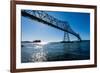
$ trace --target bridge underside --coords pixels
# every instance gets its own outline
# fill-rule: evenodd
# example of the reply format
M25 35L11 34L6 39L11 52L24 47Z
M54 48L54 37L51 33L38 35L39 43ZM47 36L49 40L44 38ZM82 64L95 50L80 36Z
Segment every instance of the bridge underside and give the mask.
M80 34L75 33L68 24L67 27L68 25L67 29L65 29L66 26L64 24L65 27L63 27L63 28L58 26L58 24L52 24L51 22L47 21L46 21L41 17L34 15L31 14L27 12L25 12L25 10L21 12L22 16L27 17L33 20L35 20L39 22L41 22L48 25L61 30L64 31L64 36L63 41L70 41L69 33L77 37L80 42L81 40L81 39L79 35ZM27 11L27 10L26 9L26 11ZM60 24L60 26L61 26L61 25ZM68 29L69 29L69 30L68 31Z

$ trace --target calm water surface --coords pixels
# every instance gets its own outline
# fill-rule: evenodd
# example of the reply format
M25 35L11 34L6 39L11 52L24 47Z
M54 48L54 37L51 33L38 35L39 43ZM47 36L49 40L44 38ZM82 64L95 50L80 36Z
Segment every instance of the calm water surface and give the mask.
M90 41L81 41L83 42L79 42L65 43L51 43L45 44L37 43L39 44L33 43L27 43L23 42L22 45L23 45L21 49L21 61L22 63L33 62L38 62L53 61L61 61L76 60L85 60L90 59Z

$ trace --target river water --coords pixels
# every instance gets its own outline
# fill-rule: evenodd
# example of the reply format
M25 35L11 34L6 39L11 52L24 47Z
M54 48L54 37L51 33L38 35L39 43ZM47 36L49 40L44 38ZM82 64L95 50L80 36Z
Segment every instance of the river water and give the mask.
M22 42L23 47L22 45L21 49L21 61L22 63L35 62L42 62L57 61L62 61L77 60L85 60L90 59L90 41L84 41L80 42L75 42L65 43L61 43L57 42L44 44L38 43L28 43Z

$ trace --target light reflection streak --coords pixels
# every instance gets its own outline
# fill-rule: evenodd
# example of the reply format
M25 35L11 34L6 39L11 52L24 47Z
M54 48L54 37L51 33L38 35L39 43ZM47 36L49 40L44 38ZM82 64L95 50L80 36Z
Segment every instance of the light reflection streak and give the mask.
M40 43L36 45L35 48L37 51L32 53L31 57L31 61L34 62L39 62L46 61L47 60L46 53L46 52L43 47L44 45L45 44L40 44Z

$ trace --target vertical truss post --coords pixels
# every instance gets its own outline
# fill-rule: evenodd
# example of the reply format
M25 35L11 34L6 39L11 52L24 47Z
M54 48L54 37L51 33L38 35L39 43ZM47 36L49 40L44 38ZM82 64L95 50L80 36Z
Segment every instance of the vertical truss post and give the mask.
M63 40L64 42L68 41L69 43L70 39L68 32L64 32L64 36Z

